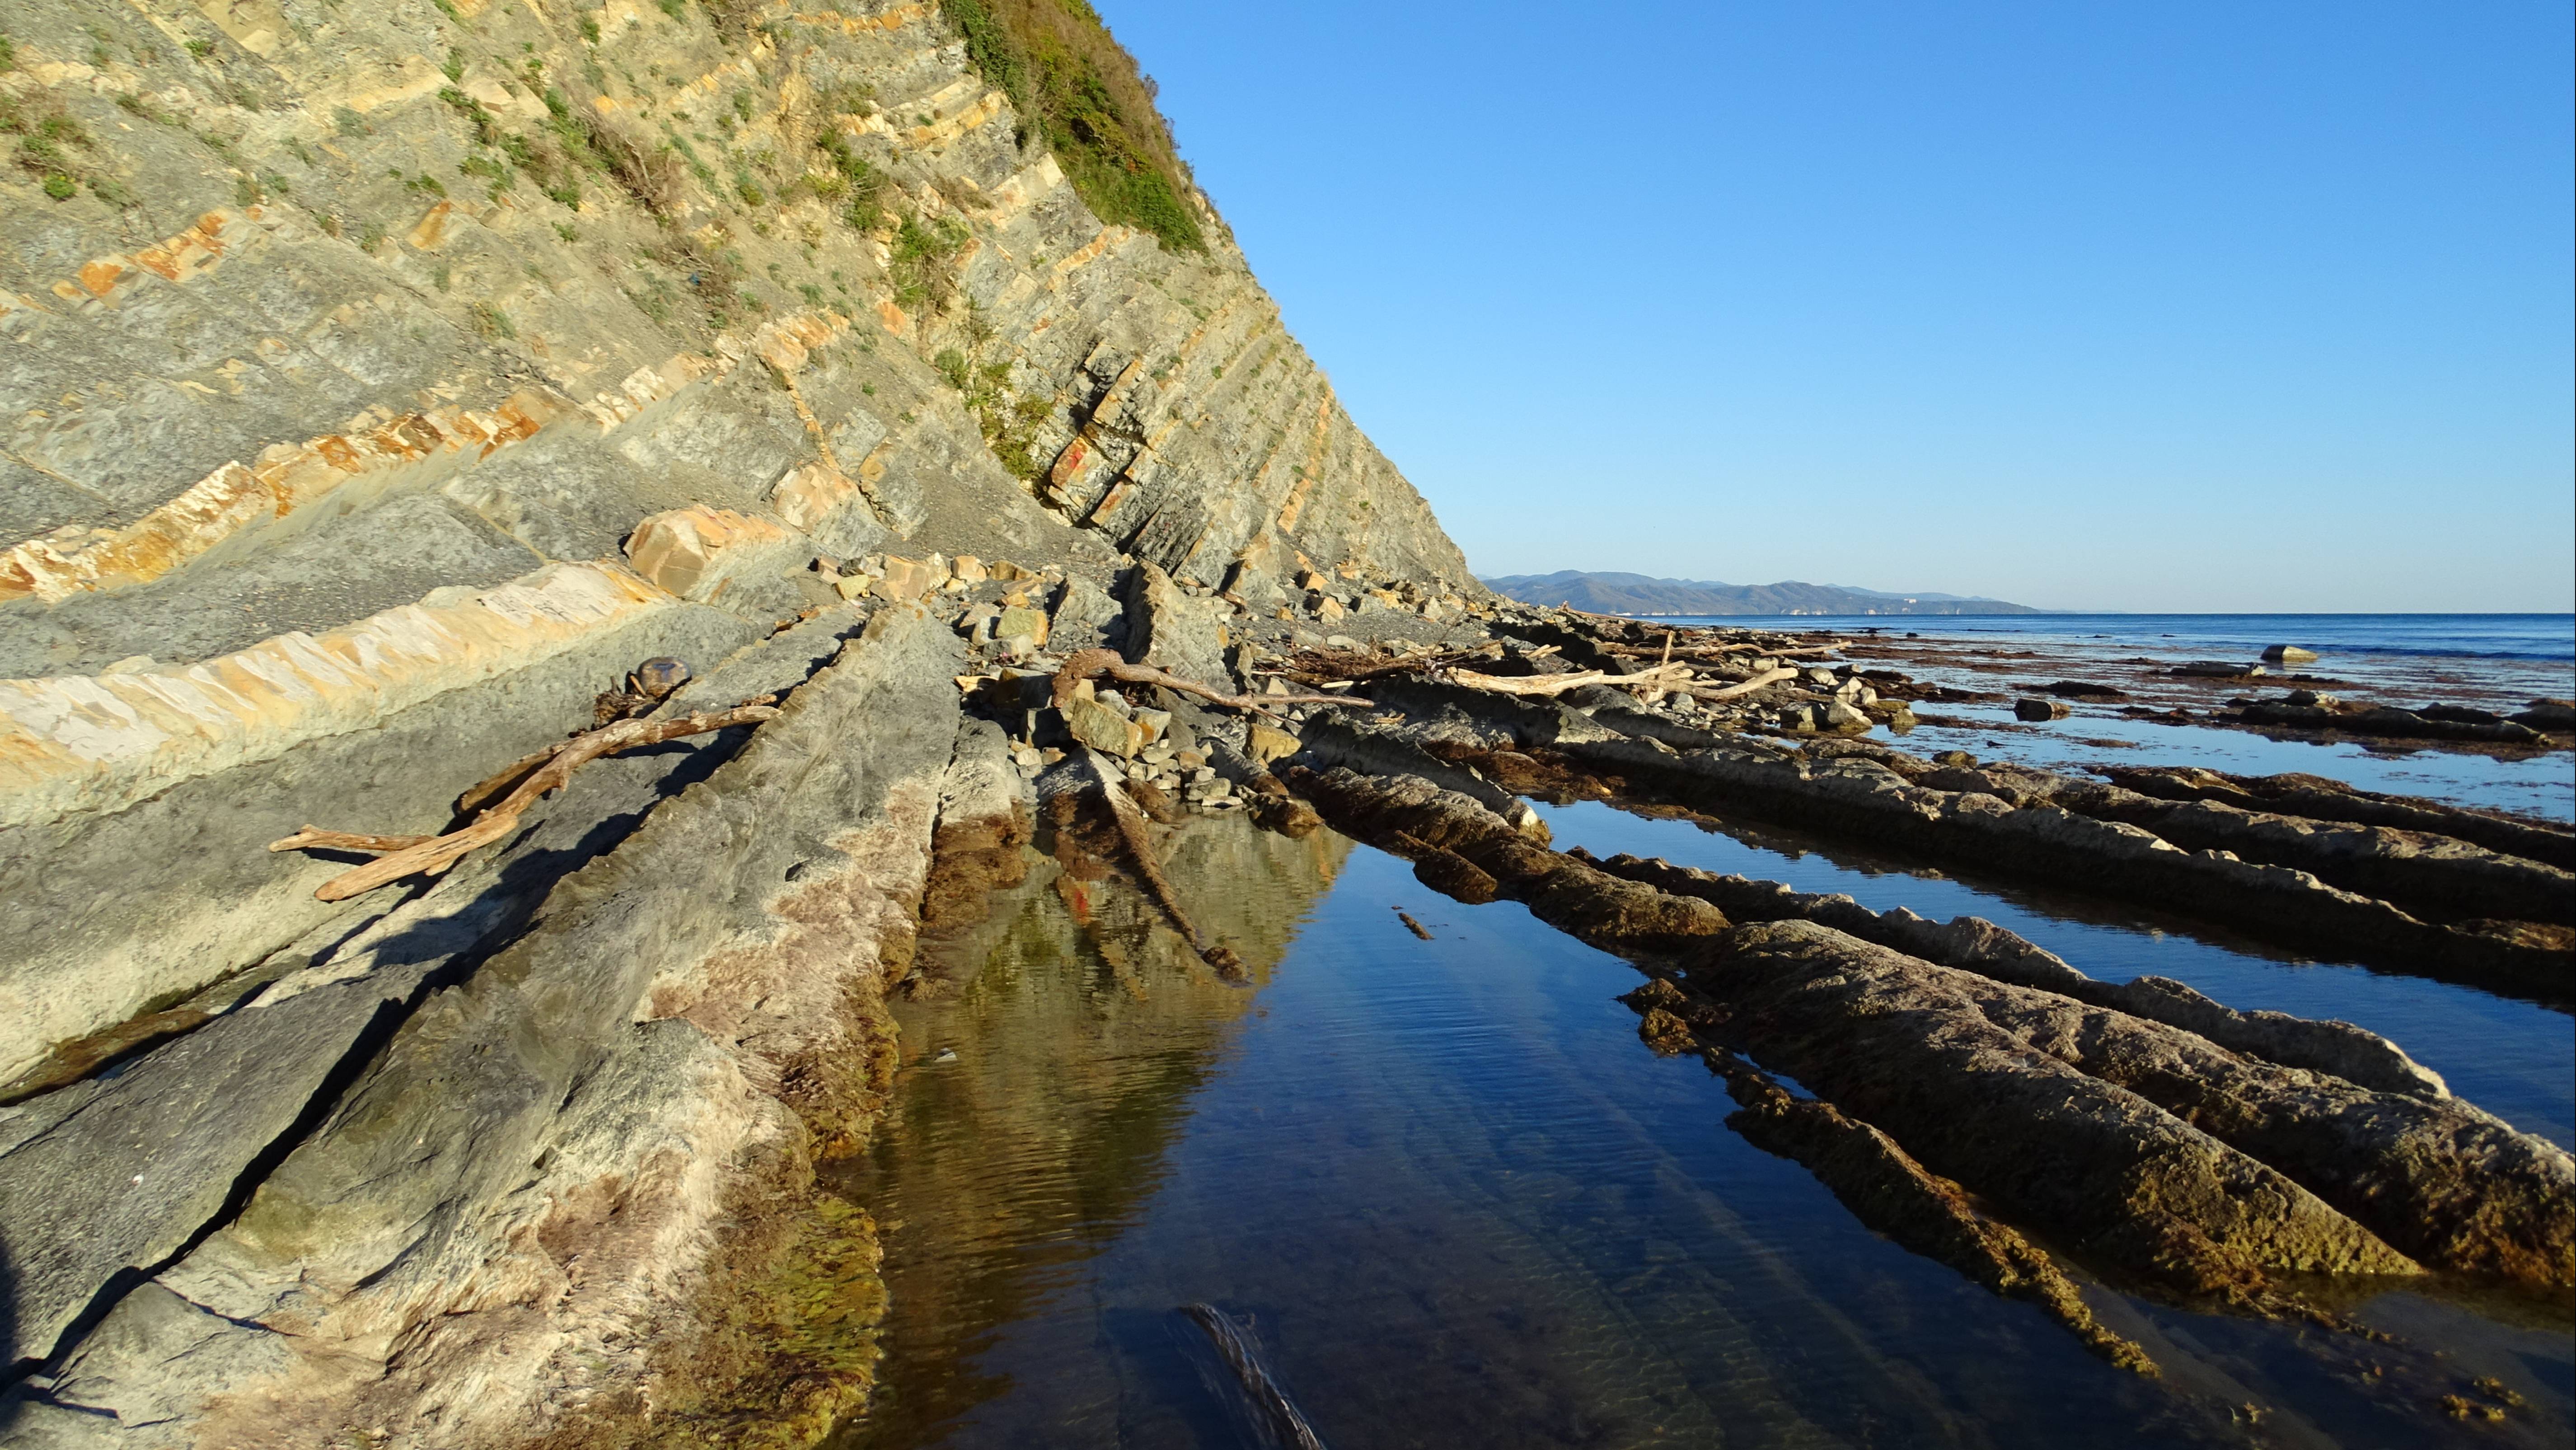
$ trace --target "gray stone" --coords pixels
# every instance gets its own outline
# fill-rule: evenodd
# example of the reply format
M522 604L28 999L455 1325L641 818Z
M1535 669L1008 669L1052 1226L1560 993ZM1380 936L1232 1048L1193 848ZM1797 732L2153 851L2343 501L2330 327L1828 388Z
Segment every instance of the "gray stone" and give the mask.
M282 1334L217 1316L157 1283L147 1283L121 1299L54 1377L49 1395L55 1405L88 1412L93 1417L112 1415L117 1447L149 1446L167 1435L170 1443L182 1443L180 1425L206 1399L230 1389L244 1376L289 1371L296 1358Z
M1068 701L1061 712L1067 731L1078 741L1094 749L1123 758L1134 756L1142 745L1142 730L1124 714L1097 700L1077 698Z
M1828 702L1819 709L1819 728L1847 732L1868 730L1871 722L1867 716L1843 700L1837 699Z
M1130 663L1147 664L1228 692L1240 687L1225 665L1226 623L1232 607L1222 599L1194 597L1181 590L1161 568L1149 561L1138 563L1125 608L1126 632L1122 650Z
M1083 574L1068 576L1052 608L1048 647L1065 654L1083 648L1099 647L1107 643L1110 627L1123 619L1122 607L1098 584Z
M153 1271L216 1218L245 1168L284 1137L326 1079L375 1026L391 1024L420 982L426 966L412 963L296 994L272 1007L254 1001L151 1054L125 1072L87 1080L0 1112L0 1245L10 1265L14 1304L6 1353L12 1361L49 1356L57 1338L116 1275L127 1270Z

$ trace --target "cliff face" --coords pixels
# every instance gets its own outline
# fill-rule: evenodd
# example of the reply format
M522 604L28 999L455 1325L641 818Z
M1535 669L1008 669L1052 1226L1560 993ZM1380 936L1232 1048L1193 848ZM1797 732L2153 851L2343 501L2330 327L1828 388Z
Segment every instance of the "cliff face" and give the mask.
M0 398L0 1152L11 1430L26 1443L315 1443L381 1421L424 1444L516 1443L694 1401L649 1349L717 1255L756 1296L767 1264L816 1241L809 1220L736 1211L746 1184L793 1184L875 1109L886 1042L873 995L902 968L935 828L1012 813L964 786L1000 747L962 724L953 675L976 668L956 617L983 567L937 591L950 557L997 561L1058 645L1152 635L1223 669L1227 620L1265 619L1310 571L1437 619L1481 592L1420 498L1355 427L1176 161L1143 84L1086 6L706 3L36 0L9 8L0 76ZM302 825L436 834L465 786L593 721L592 698L656 655L696 667L669 711L783 696L777 721L596 762L517 834L436 881L335 903L313 893L358 858L264 851Z

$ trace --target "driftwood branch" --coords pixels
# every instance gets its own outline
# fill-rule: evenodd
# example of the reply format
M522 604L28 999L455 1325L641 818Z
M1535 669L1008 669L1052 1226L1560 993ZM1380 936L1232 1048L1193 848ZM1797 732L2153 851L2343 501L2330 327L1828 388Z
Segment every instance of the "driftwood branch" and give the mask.
M1775 683L1796 678L1798 671L1785 667L1778 667L1741 682L1720 688L1689 688L1684 692L1701 701L1715 701L1728 699L1751 693Z
M1604 685L1635 690L1657 696L1667 692L1687 694L1700 701L1719 701L1743 695L1796 676L1797 671L1783 666L1725 687L1703 686L1693 680L1684 664L1663 664L1634 674L1620 675L1599 671L1581 671L1549 675L1521 676L1494 676L1466 670L1449 670L1448 679L1471 688L1520 697L1552 697L1587 685Z
M1114 650L1097 648L1078 651L1067 658L1054 678L1051 697L1053 705L1060 710L1073 700L1075 687L1082 681L1105 676L1122 683L1156 685L1201 698L1218 705L1277 718L1276 707L1304 704L1371 706L1372 701L1337 694L1256 696L1220 693L1200 683L1152 667L1129 664Z
M1595 670L1545 675L1519 676L1495 676L1467 670L1452 670L1448 678L1462 685L1491 692L1526 697L1552 697L1580 687L1595 684L1642 690L1665 690L1688 687L1688 669L1681 665L1663 665L1633 674L1621 675Z
M524 758L464 794L459 810L477 809L476 819L461 829L439 836L383 836L323 830L309 826L270 845L268 850L343 849L380 852L378 859L332 878L316 889L316 898L327 901L346 899L415 874L438 874L472 851L507 836L530 804L567 783L572 772L589 760L682 737L772 719L780 712L766 704L748 704L722 711L697 713L664 721L627 720L582 733L554 747ZM481 804L506 787L507 793L492 805Z
M1298 650L1291 658L1293 668L1266 672L1307 685L1326 682L1355 683L1390 675L1413 673L1453 666L1475 658L1498 658L1504 653L1502 644L1491 641L1470 649L1416 654L1388 660L1367 655L1365 663L1355 663L1349 651ZM1547 646L1532 652L1530 657L1553 652L1557 647Z
M311 849L342 850L378 853L400 851L423 844L436 838L425 835L379 835L332 831L306 825L295 834L272 843L266 848L272 851Z

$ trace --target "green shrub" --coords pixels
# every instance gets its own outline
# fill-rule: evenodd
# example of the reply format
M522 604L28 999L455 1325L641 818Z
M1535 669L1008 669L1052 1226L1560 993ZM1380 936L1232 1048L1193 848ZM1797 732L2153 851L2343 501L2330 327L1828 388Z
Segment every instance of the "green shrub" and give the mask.
M495 119L483 104L455 87L445 87L438 92L439 98L467 118L473 139L477 144L490 145L496 144L500 133Z
M959 324L973 354L952 347L941 350L933 360L934 370L960 393L993 456L1016 477L1032 482L1044 472L1047 464L1032 451L1036 431L1051 412L1052 402L1043 395L1017 396L1009 386L1010 360L985 360L998 336L985 314L970 301Z
M1027 131L1044 137L1082 199L1102 220L1138 226L1177 251L1205 251L1205 239L1186 197L1187 177L1153 101L1152 87L1084 0L947 0L943 7L965 36L969 57L988 81L1008 94Z
M65 172L69 170L69 161L62 149L51 141L37 135L28 135L21 138L16 149L17 164L23 169L38 174Z
M966 226L952 218L942 218L927 226L908 216L900 221L889 261L897 301L908 307L928 306L942 310L953 295L955 283L952 261L969 236Z
M42 187L47 196L58 201L68 200L78 193L77 183L69 175L57 172L48 174L43 178Z

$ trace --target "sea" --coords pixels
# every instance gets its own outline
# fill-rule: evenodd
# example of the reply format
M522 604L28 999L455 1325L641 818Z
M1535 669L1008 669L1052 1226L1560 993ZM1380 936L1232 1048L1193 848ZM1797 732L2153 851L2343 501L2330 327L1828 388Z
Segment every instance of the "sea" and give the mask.
M1655 616L1655 623L1792 630L1835 630L2041 643L2082 642L2150 652L2189 652L2223 658L2254 657L2270 645L2288 643L2344 659L2435 658L2494 661L2508 668L2532 667L2563 687L2576 684L2576 614L2198 614L2050 613L2031 615Z

